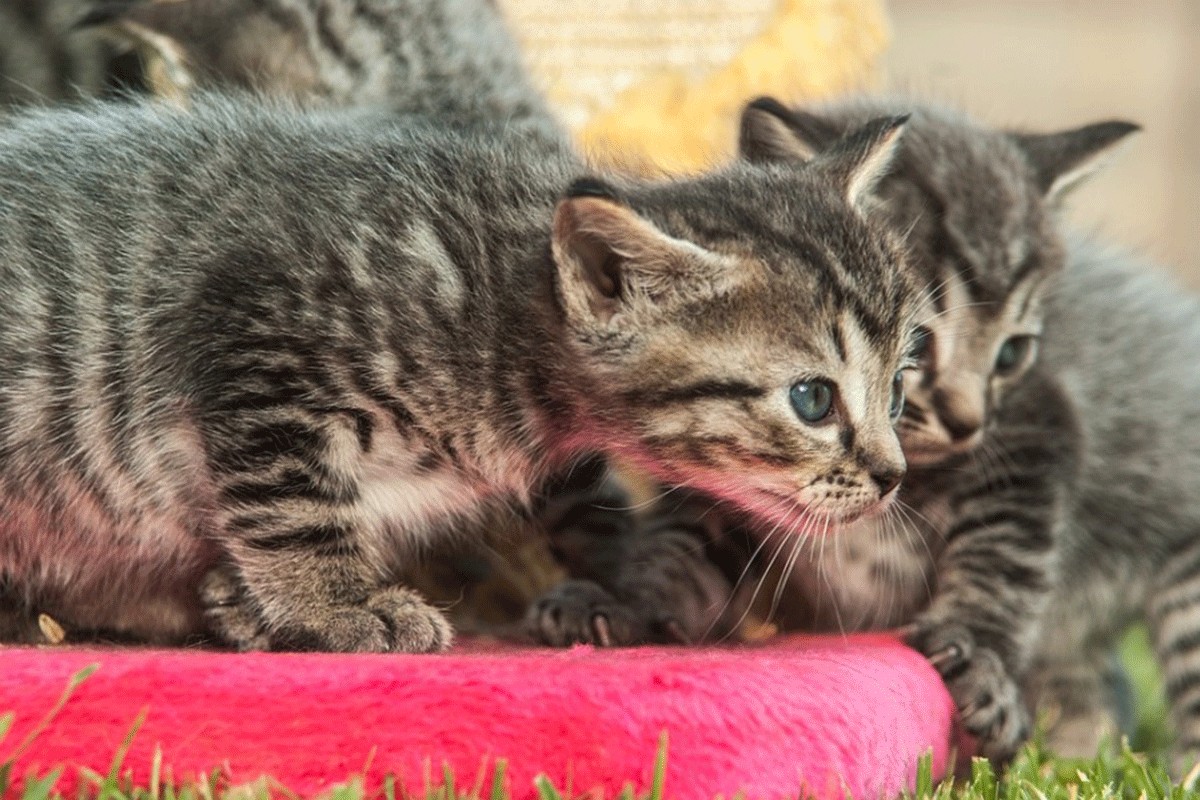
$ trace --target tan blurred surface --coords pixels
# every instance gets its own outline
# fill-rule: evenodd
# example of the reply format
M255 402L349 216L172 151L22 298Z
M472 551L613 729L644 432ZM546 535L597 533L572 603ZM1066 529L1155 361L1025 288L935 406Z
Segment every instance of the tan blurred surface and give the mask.
M1068 126L1119 115L1141 123L1146 131L1130 142L1107 169L1070 199L1070 218L1079 228L1099 230L1107 238L1141 249L1178 273L1193 287L1200 288L1200 121L1200 0L1003 0L890 0L893 40L887 59L890 86L951 101L991 122L1041 129Z

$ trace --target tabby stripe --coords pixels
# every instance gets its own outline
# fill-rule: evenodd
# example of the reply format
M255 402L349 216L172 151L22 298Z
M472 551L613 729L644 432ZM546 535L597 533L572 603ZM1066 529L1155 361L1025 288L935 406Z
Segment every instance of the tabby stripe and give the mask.
M347 490L324 486L308 474L296 469L288 469L278 479L269 481L247 481L229 485L223 489L222 495L225 500L241 504L256 505L268 505L282 500L303 499L326 505L353 503L357 498L357 492L352 489Z
M319 552L345 552L351 548L353 544L348 530L338 525L326 524L316 524L297 527L282 533L250 537L245 540L246 544L257 550L264 551L299 550L313 550Z
M1200 671L1190 671L1181 675L1173 676L1168 676L1165 682L1165 688L1169 697L1177 698L1187 693L1200 689Z
M1181 634L1159 644L1158 648L1160 652L1168 651L1172 654L1182 654L1187 651L1192 651L1200 649L1200 613L1193 622L1198 628Z
M631 391L622 395L625 400L638 405L662 405L678 403L688 403L706 399L724 399L728 400L760 398L766 396L766 389L743 381L710 379L679 387L657 391Z
M947 544L962 535L972 531L1007 525L1012 525L1031 534L1030 542L1039 542L1048 535L1044 533L1039 535L1034 531L1045 531L1046 524L1042 517L1013 508L1008 508L961 519L947 531L943 539Z

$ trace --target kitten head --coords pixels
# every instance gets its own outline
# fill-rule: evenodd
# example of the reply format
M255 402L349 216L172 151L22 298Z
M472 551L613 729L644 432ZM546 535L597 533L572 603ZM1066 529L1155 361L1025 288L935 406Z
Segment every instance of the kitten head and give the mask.
M672 483L693 485L787 528L813 518L848 520L885 507L906 467L892 424L903 402L898 372L906 365L917 295L896 240L863 214L875 180L886 168L900 134L902 117L870 123L806 166L738 164L697 179L624 189L592 180L578 182L556 208L552 241L558 296L574 356L585 376L587 428L599 437L579 445L615 452Z
M934 464L978 446L1004 393L1034 364L1042 323L1042 298L1064 263L1063 245L1053 219L1063 197L1096 169L1112 146L1139 128L1130 123L1111 120L1053 134L1015 133L985 128L958 114L924 106L915 109L890 173L881 179L876 197L891 228L904 236L914 270L928 289L922 327L913 355L921 366L906 378L907 401L899 427L909 464ZM907 108L902 102L858 101L811 113L767 104L800 147L784 148L743 136L742 152L751 161L806 160L834 145L842 132L871 117ZM745 119L762 111L751 105Z

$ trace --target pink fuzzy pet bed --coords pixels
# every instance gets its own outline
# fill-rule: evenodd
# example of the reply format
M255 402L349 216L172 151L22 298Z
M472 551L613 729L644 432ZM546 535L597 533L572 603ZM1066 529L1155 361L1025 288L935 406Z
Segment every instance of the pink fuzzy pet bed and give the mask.
M670 735L666 795L681 800L705 800L743 790L751 798L790 798L807 791L819 797L879 798L912 784L920 755L932 750L935 773L946 764L953 706L937 675L919 655L885 635L845 638L788 638L761 647L733 649L527 650L463 648L438 656L238 655L191 651L0 649L0 711L13 710L18 721L0 749L2 759L59 697L71 675L92 662L101 665L17 764L15 777L65 764L67 768L57 788L70 791L80 765L104 773L140 710L147 716L124 763L137 780L148 781L155 746L180 781L222 766L233 783L249 782L265 772L305 796L367 770L367 792L375 791L383 774L392 772L412 791L421 792L427 760L439 776L443 762L453 769L460 787L473 783L482 763L506 758L513 800L533 798L533 776L544 771L560 789L569 783L575 795L599 788L610 798L628 781L648 787L660 731Z

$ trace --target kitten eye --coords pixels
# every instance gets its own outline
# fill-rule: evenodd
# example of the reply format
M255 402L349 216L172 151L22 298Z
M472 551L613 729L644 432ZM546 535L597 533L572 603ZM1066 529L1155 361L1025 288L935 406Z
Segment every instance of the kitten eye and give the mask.
M1032 347L1034 336L1014 336L1005 341L998 352L995 363L995 371L1001 375L1007 375L1014 372L1025 363Z
M816 423L827 417L831 411L834 397L834 387L830 382L823 380L805 380L794 384L790 391L790 400L798 416L803 420L810 423Z
M902 372L897 372L893 379L889 412L889 416L893 424L898 422L904 409L905 397Z
M923 326L919 326L914 333L912 346L909 354L912 359L917 362L923 362L930 355L932 344L933 332L927 327Z

